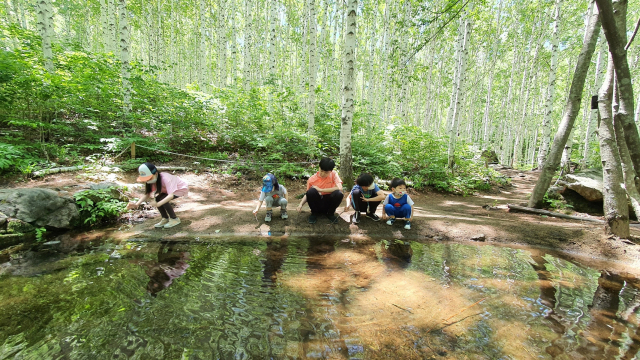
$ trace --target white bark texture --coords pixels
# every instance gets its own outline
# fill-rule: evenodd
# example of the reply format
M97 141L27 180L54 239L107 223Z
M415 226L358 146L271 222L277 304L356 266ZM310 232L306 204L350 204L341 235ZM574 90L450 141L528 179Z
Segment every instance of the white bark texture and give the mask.
M612 103L614 71L613 61L610 60L608 66L607 73L602 87L599 92L599 103L600 125L598 131L601 158L603 170L603 187L605 222L605 233L615 235L624 238L629 238L629 223L628 208L625 190L622 188L623 178L621 167L621 162L615 137L613 124Z
M205 3L205 0L200 0L199 5L199 43L200 41L199 52L198 84L201 91L207 92L207 52L206 39L207 35L206 20L206 15L207 11Z
M612 3L610 0L596 0L601 16L603 29L609 45L610 55L614 64L620 99L619 109L616 115L620 119L628 149L635 169L636 176L640 176L640 137L637 127L633 121L634 101L630 70L627 58L627 51L625 50L626 40L626 18L627 0L617 0ZM615 25L617 21L620 25Z
M571 133L576 118L579 113L584 85L593 54L594 53L600 29L600 22L597 12L591 16L590 24L576 65L572 81L564 111L564 115L560 123L549 155L545 160L541 169L541 173L529 201L529 207L541 208L544 195L549 187L552 178L559 164L564 147Z
M352 151L351 145L352 125L354 110L355 63L356 33L356 11L359 0L348 0L346 12L347 12L347 27L345 37L344 70L343 95L341 125L340 142L340 176L349 190L353 186Z
M217 22L218 58L218 62L217 66L219 71L218 86L222 88L227 87L227 42L225 9L226 1L224 0L220 0L217 10Z
M309 86L308 105L308 112L307 116L308 124L308 132L312 135L314 131L315 113L315 92L316 88L317 66L316 32L317 25L316 24L316 6L314 0L308 0L309 15L308 19L309 47L309 63L308 82Z
M116 42L116 35L117 31L116 26L116 19L115 15L117 10L116 11L116 6L114 2L116 0L107 0L107 18L108 22L107 35L108 38L107 49L108 52L116 52L117 47Z
M45 60L45 69L50 73L54 72L52 46L51 42L53 35L53 29L51 7L50 0L38 0L37 5L37 13L38 27L42 40L42 47Z
M460 67L458 83L456 87L455 103L454 104L452 124L449 133L448 158L448 167L452 168L455 161L455 148L457 137L458 126L460 118L461 108L465 89L466 75L467 77L466 68L466 62L469 50L469 41L471 34L472 23L470 19L466 18L464 22L465 25L464 30L464 38L460 56Z
M245 0L245 8L244 41L244 59L243 63L244 81L244 86L245 90L249 90L251 85L251 68L252 64L251 47L253 46L252 33L252 15L251 0Z
M127 114L132 110L131 97L130 70L130 37L127 6L126 0L119 0L119 13L120 17L119 22L121 66L122 86L123 95L124 113Z
M551 58L549 74L549 80L542 129L543 133L538 158L538 167L542 168L546 159L549 146L549 138L551 127L550 123L553 109L553 99L555 94L556 74L558 59L559 37L559 29L560 11L562 0L556 0L556 4L554 20L554 30L552 38Z
M607 43L603 32L601 32L600 39L600 49L596 63L594 89L591 95L596 96L601 86L606 69L605 62L607 58ZM591 151L590 143L593 138L593 134L598 114L598 109L590 109L589 117L585 133L584 146L580 167L584 168L587 166L587 162Z

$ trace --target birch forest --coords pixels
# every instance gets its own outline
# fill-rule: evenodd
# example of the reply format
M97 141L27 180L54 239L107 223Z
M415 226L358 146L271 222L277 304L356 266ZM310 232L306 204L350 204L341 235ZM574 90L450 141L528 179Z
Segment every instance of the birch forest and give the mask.
M179 157L151 149L205 158L199 161L233 174L254 170L276 172L280 176L299 177L315 172L320 156L333 156L347 185L363 170L385 180L399 175L412 181L414 187L467 195L505 180L487 162L522 170L538 169L541 177L529 201L529 207L542 207L544 195L558 174L589 168L604 171L606 231L628 236L627 196L636 205L639 199L636 184L640 170L640 144L638 137L640 94L636 85L640 75L640 45L635 38L640 16L640 3L623 0L483 0L180 0L3 0L0 9L0 171L6 174L30 173L35 169L93 161L134 162L119 155L134 141L139 155L160 162Z

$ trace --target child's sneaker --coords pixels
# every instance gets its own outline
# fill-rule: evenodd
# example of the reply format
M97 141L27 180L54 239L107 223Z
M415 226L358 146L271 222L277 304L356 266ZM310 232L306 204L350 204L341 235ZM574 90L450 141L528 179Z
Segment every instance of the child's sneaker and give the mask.
M288 217L287 210L285 209L281 209L280 215L281 213L281 219L288 219Z
M404 229L408 230L411 229L411 225L409 220L406 220L405 222Z
M176 217L175 219L170 219L164 227L166 229L171 228L179 224L180 224L180 219Z
M366 216L374 221L378 221L381 219L374 213L367 213Z
M386 221L387 225L393 225L395 221L395 218L390 218L387 222Z
M162 219L159 223L155 224L156 229L157 228L161 228L165 226L169 221L169 219L167 218L162 218Z
M271 222L272 218L272 211L267 211L264 222Z
M356 211L353 216L353 222L354 224L358 224L360 221L360 212Z

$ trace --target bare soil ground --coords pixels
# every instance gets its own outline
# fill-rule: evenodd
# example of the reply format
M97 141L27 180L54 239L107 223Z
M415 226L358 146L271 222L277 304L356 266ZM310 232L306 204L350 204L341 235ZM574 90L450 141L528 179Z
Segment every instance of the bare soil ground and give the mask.
M512 178L511 186L466 197L429 192L419 192L409 188L410 194L415 203L412 230L404 230L402 222L389 226L381 221L375 222L365 217L355 226L350 220L354 210L343 212L344 205L337 209L340 219L334 224L321 217L315 225L308 224L309 207L305 205L301 214L294 211L300 200L294 197L305 193L306 181L282 180L289 192L289 219L281 220L275 208L273 222L264 223L265 209L263 205L256 219L252 213L257 203L260 187L259 179L238 179L234 176L208 173L176 173L190 184L189 196L173 201L174 207L182 223L171 229L156 229L153 225L160 220L156 209L137 210L125 215L121 223L114 227L73 235L80 239L90 240L102 235L121 239L135 238L146 239L173 239L240 236L342 236L355 238L400 239L420 241L439 241L472 242L473 237L484 235L484 244L525 248L532 247L539 248L569 260L577 260L594 266L632 275L640 275L640 228L632 227L630 241L604 235L603 225L580 221L508 212L506 203L523 204L535 184L537 173L503 169L504 174ZM133 172L114 174L82 174L76 173L58 174L21 183L9 182L0 185L4 188L27 187L43 187L65 189L71 192L85 183L108 180L131 186L128 196L141 196L142 187L133 188L137 174ZM381 215L382 207L376 212Z

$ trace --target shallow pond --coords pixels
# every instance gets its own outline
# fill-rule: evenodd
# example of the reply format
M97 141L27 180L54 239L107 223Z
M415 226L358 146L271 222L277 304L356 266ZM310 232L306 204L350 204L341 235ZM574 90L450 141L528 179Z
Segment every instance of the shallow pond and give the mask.
M52 251L29 252L0 266L0 359L300 359L313 358L352 359L634 359L640 348L640 333L637 315L640 297L636 281L586 267L534 250L452 244L339 239L267 238L171 242L104 242L67 255Z

